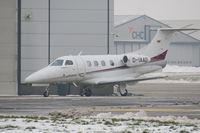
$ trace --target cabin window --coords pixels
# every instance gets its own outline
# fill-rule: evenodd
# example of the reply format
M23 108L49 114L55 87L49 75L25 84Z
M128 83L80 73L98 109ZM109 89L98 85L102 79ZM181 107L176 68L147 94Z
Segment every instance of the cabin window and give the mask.
M110 65L113 66L114 66L114 61L112 60L110 60Z
M96 61L94 61L94 66L98 66L98 62Z
M105 61L102 60L101 63L102 66L105 66L105 64L106 66Z
M87 66L90 67L92 66L91 61L87 61Z
M134 57L132 59L133 64L134 63L138 60Z
M69 60L66 60L65 65L73 65L73 61Z
M59 60L55 60L51 65L52 66L62 66L63 64L63 62L64 60L57 59Z

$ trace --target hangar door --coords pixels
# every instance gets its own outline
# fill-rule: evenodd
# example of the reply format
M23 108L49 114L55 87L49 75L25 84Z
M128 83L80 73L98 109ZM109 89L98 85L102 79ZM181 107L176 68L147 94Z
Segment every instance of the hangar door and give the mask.
M30 90L30 86L24 85L24 79L30 74L46 66L55 59L60 56L69 55L76 55L81 52L84 54L107 54L107 43L112 40L112 35L109 34L112 33L112 26L108 26L113 24L113 0L21 0L21 82L22 86L19 94L24 94L23 91ZM108 2L110 3L108 8Z

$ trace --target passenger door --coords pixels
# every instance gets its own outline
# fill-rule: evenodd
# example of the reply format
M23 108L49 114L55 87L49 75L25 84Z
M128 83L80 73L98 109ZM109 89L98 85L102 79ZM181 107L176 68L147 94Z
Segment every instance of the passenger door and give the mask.
M77 76L79 79L83 79L85 75L85 65L84 61L81 56L78 56L74 59L76 60L77 70Z
M63 70L63 77L70 81L75 79L76 71L75 64L73 60L69 59L67 59L67 61L66 59L62 68Z

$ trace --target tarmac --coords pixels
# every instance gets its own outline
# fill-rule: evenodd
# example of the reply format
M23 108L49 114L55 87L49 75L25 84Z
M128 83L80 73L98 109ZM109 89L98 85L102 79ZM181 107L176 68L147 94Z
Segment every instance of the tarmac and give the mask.
M51 96L47 97L37 96L0 96L0 115L47 115L52 112L63 112L67 111L72 110L80 112L85 112L94 114L104 112L120 113L131 112L137 112L140 110L144 110L148 116L186 116L189 118L195 118L200 119L200 83L142 83L127 87L130 93L134 95L125 97L117 96L104 96L106 97L99 96L91 97L69 96L62 97L58 96Z

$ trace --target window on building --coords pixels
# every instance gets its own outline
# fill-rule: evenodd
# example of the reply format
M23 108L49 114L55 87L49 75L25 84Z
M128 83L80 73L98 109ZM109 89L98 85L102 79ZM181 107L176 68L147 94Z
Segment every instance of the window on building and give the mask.
M55 60L51 65L52 66L62 66L63 65L63 61L65 60L57 59L59 60Z
M96 61L94 61L94 66L98 66L98 62Z
M113 66L114 66L114 61L112 60L110 60L110 65Z
M65 63L65 65L73 65L73 61L71 60L66 60Z
M92 65L91 61L87 61L87 66L89 67L93 66Z
M106 65L105 61L102 60L101 63L102 66L105 66Z

